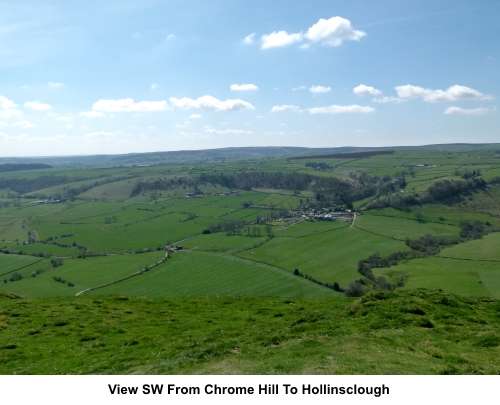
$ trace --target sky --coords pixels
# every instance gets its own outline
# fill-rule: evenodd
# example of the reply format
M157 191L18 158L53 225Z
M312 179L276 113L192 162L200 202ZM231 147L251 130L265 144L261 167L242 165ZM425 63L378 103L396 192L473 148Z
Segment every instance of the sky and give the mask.
M500 112L497 107L500 94L500 2L496 0L342 0L307 1L217 0L89 0L77 2L54 0L0 1L0 157L110 154L252 146L297 146L314 147L418 145L442 143L479 143L500 142Z

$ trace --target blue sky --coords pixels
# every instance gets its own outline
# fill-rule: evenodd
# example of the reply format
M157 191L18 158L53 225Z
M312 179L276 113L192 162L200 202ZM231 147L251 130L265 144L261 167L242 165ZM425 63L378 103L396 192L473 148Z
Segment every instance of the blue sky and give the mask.
M201 1L107 0L78 2L58 1L5 1L0 2L0 156L68 155L200 149L237 146L303 146L314 147L414 145L461 142L500 142L498 99L500 95L500 3L496 0L411 1L407 0L299 1Z

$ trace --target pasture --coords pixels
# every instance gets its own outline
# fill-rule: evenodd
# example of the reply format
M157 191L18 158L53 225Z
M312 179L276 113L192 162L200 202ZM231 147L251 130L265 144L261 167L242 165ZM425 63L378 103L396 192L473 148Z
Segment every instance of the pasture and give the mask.
M176 253L169 263L179 271L172 285L180 292L182 283L202 275L200 271L189 272L189 266L221 266L231 281L225 285L211 284L211 288L196 286L189 294L211 294L210 288L222 295L235 293L297 295L302 284L320 287L306 279L294 276L279 288L262 287L252 278L246 279L231 269L240 266L273 276L267 280L277 280L277 274L289 276L295 269L325 282L338 282L344 287L350 282L361 277L357 270L358 261L378 252L381 256L409 249L404 242L406 238L417 238L427 233L443 237L458 237L462 220L488 222L491 230L500 225L500 186L493 184L445 201L412 206L398 210L391 208L365 210L365 203L377 197L374 193L351 202L359 214L352 228L350 221L314 221L307 212L318 204L323 212L335 209L345 209L345 203L323 204L317 199L318 190L311 188L319 178L334 177L355 188L361 186L363 172L374 179L390 176L392 184L404 173L407 184L405 189L388 192L387 197L426 192L429 186L440 180L460 181L465 174L477 171L486 179L493 179L500 170L500 162L492 151L482 148L466 151L462 148L446 151L419 150L415 148L369 157L351 156L328 158L310 157L298 160L282 158L264 159L251 157L224 161L141 167L119 167L70 170L60 167L49 170L2 174L1 179L16 179L31 191L24 193L6 187L0 194L0 246L22 260L42 260L34 255L42 255L50 257L38 263L48 271L32 279L26 269L23 280L10 284L18 293L31 297L73 294L73 289L59 283L51 283L50 274L57 270L76 285L85 286L126 273L138 266L134 258L163 252L136 254L163 248L168 243L181 243L188 252ZM405 288L421 285L432 289L431 276L441 262L447 269L446 260L500 260L497 254L498 234L494 233L481 239L442 250L437 257L407 261L387 269L376 269L378 275L402 268L412 274ZM181 183L187 179L194 182L203 174L244 176L248 173L307 174L315 179L307 189L281 190L271 185L236 189L206 182ZM154 190L146 188L132 198L135 185L173 179L181 181L178 187ZM242 220L234 236L224 231L208 234L201 234L217 222L229 224ZM450 290L476 295L485 288L496 289L495 283L459 288L450 281ZM34 196L62 198L57 204L33 204ZM168 273L166 265L142 278L153 280ZM412 266L428 266L429 278L411 273ZM293 224L277 219L281 214L303 218L300 222ZM50 183L43 176L49 173L59 179L56 186L35 188ZM51 270L50 263L53 258L64 258L64 266ZM445 271L438 284L444 291L448 288L444 281L451 275ZM112 253L119 256L80 257ZM253 236L246 229L257 229L261 231ZM154 288L154 283L145 283L141 288ZM294 214L283 214L284 209L294 209ZM318 166L305 165L312 162L325 163ZM138 278L126 282L131 288ZM103 280L96 276L101 267ZM165 287L171 297L176 292ZM33 243L27 244L29 231ZM495 273L484 273L487 279ZM158 290L153 296L162 296Z
M376 252L385 255L396 251L409 249L403 242L386 237L365 232L356 228L349 228L345 227L303 237L285 237L275 238L254 249L250 249L238 254L238 256L279 267L293 272L296 267L304 274L310 275L322 281L331 283L337 282L342 286L359 277L357 270L358 261Z
M186 252L177 252L163 264L141 275L107 287L90 292L89 295L118 294L133 296L164 297L238 295L299 297L308 298L339 296L340 294L328 288L310 282L281 269L232 256L205 253L196 251Z

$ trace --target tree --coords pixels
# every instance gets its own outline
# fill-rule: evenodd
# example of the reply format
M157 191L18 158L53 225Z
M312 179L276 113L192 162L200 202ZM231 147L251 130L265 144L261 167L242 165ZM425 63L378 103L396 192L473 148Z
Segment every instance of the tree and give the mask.
M266 232L269 238L270 238L274 237L273 228L272 230L272 225L269 223L267 223L266 226Z

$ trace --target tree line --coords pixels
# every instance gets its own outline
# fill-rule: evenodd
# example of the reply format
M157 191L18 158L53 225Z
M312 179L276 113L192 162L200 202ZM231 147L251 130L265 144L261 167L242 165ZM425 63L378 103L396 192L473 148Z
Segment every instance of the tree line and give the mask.
M405 209L411 206L440 201L456 197L474 190L487 187L487 182L480 178L467 178L469 179L452 181L448 180L443 180L436 182L425 192L421 195L417 193L404 196L398 195L391 197L379 198L367 204L366 209L377 209L391 207L397 209Z
M356 280L350 284L345 290L345 296L362 296L372 288L377 288L385 290L391 290L397 287L404 285L404 276L400 276L395 284L391 284L383 277L376 277L371 268L386 268L396 265L402 260L427 257L434 255L440 252L441 248L451 246L471 240L479 239L483 236L490 232L494 232L500 230L487 223L482 223L478 221L461 221L459 225L461 229L458 237L450 238L435 236L428 233L415 239L410 238L406 238L405 243L412 250L394 252L382 258L379 253L374 253L367 258L363 259L358 262L358 272L370 281L368 282L363 279Z

